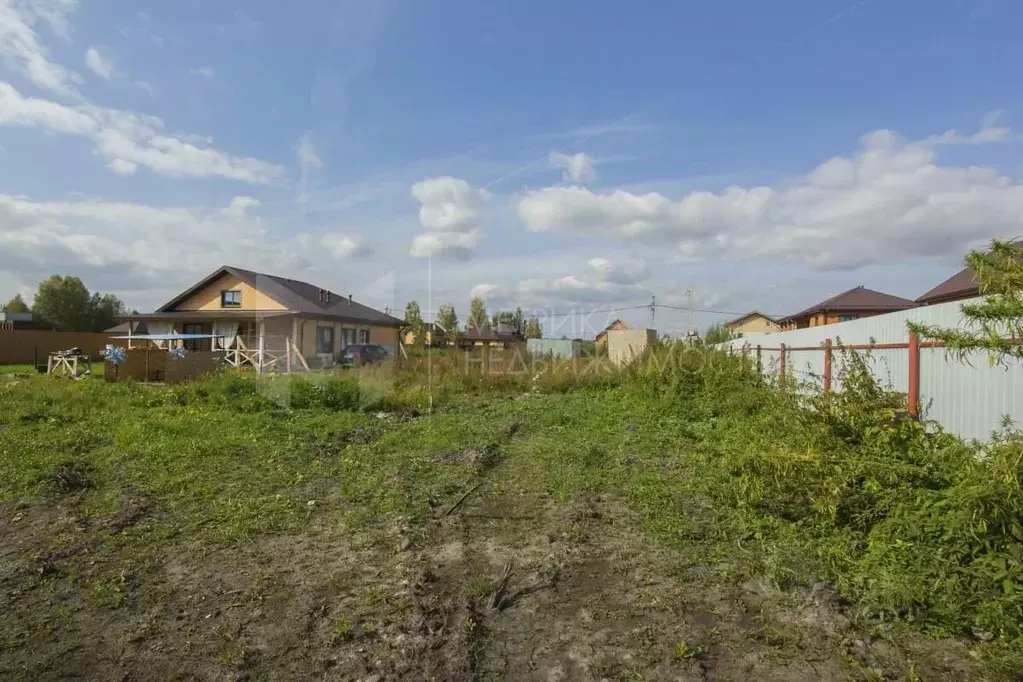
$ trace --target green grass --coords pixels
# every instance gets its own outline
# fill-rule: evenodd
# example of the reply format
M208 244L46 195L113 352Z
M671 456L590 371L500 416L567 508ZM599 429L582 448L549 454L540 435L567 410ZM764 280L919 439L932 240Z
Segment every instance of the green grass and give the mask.
M0 376L8 374L19 373L36 373L36 368L30 364L0 364Z
M207 546L230 547L257 536L307 532L313 522L379 544L396 523L406 524L414 536L429 527L437 500L447 506L482 481L489 496L528 506L541 496L564 504L593 495L614 495L635 515L640 530L666 548L683 553L698 545L720 560L717 571L735 582L758 576L783 586L831 582L863 622L892 621L934 636L968 637L978 628L994 641L973 647L995 677L1019 673L1023 616L1020 439L1012 433L980 451L942 433L933 434L901 415L900 396L885 393L854 368L844 380L849 392L808 403L788 388L766 384L744 360L675 348L623 372L589 364L551 363L509 376L459 371L460 356L445 354L427 373L422 365L393 378L377 370L295 379L230 375L172 387L94 381L0 380L0 501L43 504L75 491L106 545L124 550L81 584L86 603L97 609L118 608L161 549L184 538ZM161 512L125 529L108 529L141 498ZM334 638L347 641L361 624L345 615L332 624ZM704 655L703 645L676 640L674 657L687 660ZM402 416L410 407L431 414L405 422ZM500 477L482 477L499 462ZM72 541L56 532L55 544Z

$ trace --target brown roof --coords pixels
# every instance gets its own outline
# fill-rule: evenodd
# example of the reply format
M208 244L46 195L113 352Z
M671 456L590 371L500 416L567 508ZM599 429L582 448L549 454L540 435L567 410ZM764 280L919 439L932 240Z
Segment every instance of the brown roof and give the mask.
M601 331L595 336L595 340L598 340L617 325L622 325L622 329L627 329L630 327L628 325L619 319L615 319Z
M225 274L232 275L284 305L291 311L321 318L386 326L399 327L403 325L403 321L359 303L351 299L302 281L260 273L230 266L223 266L158 309L157 313L165 314L172 311L174 307L194 292ZM225 311L218 310L215 315L222 316Z
M900 297L869 289L862 285L846 291L784 318L780 322L811 315L821 312L849 312L866 311L889 312L908 309L917 306L914 301Z
M968 266L916 299L917 304L927 305L975 297L979 295L979 282L974 271Z
M752 311L724 323L727 326L738 324L752 317L757 316L761 317L773 323L778 321L773 317L756 310Z
M496 331L488 326L481 328L467 328L461 335L462 339L468 341L489 341L512 342L521 340L522 337L516 332L512 331Z

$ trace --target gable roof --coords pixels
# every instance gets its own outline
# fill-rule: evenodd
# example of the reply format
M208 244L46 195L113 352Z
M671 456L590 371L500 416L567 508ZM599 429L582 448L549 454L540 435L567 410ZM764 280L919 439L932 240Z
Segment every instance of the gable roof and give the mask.
M595 336L595 340L598 340L617 325L621 325L625 329L629 329L628 325L619 319L615 319Z
M902 310L917 306L914 301L867 288L861 285L820 302L801 311L783 318L780 322L811 315L820 312L848 312L867 311L888 312Z
M463 340L472 341L518 341L522 338L519 333L509 328L500 328L496 331L490 327L474 328L468 328L460 335Z
M158 309L160 313L172 312L174 307L196 291L205 287L225 274L232 275L273 299L293 312L319 317L387 326L399 327L404 324L401 320L337 294L302 281L260 273L231 266L223 266Z
M942 282L916 299L917 304L930 304L951 301L979 296L979 280L972 268L967 267Z
M773 323L778 321L773 317L756 310L754 310L724 323L726 326L730 326L742 323L751 318L757 316L761 317Z

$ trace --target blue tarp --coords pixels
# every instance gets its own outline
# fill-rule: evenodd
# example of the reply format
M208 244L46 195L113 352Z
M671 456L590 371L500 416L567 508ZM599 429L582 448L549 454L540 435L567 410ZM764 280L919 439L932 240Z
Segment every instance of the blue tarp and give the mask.
M224 338L224 335L200 334L146 334L142 335L136 335L112 336L111 339L166 341L184 340L211 339Z

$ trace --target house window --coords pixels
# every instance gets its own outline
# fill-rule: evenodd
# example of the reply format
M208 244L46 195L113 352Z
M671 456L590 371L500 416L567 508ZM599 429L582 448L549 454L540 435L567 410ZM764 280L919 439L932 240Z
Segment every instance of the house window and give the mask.
M221 308L236 308L241 307L241 290L225 290L221 292Z
M363 329L359 331L359 343L364 344L369 344L369 330Z
M343 328L343 341L345 347L352 345L356 343L356 330L352 328Z
M333 354L334 344L334 330L333 326L317 326L317 338L316 349L317 354Z
M839 322L844 322L853 321L859 319L859 315L841 315L837 318Z
M202 324L200 323L186 323L182 325L182 334L203 334ZM203 341L199 339L192 339L183 341L184 348L193 352L203 350Z

